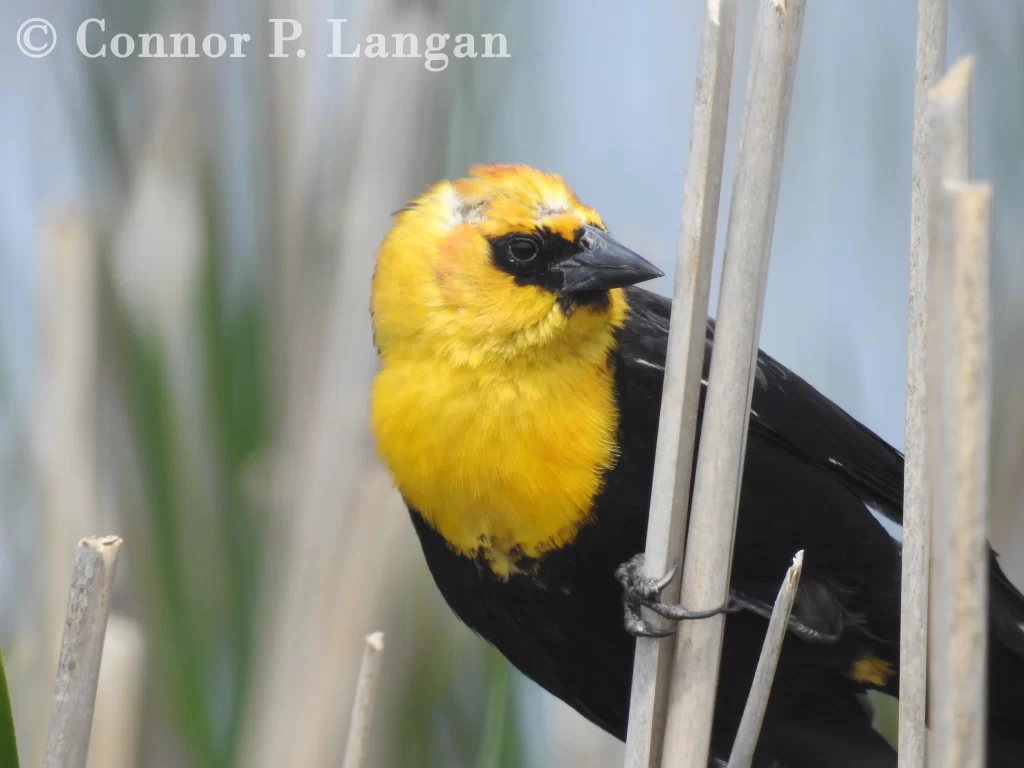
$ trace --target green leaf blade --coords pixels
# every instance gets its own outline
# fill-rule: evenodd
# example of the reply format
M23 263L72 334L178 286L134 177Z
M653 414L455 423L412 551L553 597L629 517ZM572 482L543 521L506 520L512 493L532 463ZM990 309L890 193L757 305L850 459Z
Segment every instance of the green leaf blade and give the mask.
M3 663L2 654L0 654L0 765L4 768L18 768L19 762L13 718L13 715Z

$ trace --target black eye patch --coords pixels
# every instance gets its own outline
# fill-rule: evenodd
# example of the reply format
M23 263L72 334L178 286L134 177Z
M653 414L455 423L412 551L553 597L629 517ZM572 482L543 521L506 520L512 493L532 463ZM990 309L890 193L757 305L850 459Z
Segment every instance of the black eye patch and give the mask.
M516 232L489 239L492 262L501 270L514 276L520 285L535 285L555 291L560 290L562 277L559 272L550 270L551 266L565 260L582 249L580 241L583 232L582 227L572 243L545 228L529 232Z

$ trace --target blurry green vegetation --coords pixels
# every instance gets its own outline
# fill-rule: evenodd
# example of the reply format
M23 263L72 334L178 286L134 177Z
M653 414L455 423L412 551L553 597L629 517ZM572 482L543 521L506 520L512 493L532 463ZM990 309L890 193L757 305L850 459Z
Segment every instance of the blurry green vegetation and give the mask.
M277 449L273 391L282 378L269 361L288 359L271 348L283 338L270 284L275 263L307 255L276 253L277 239L257 237L259 248L240 266L228 232L273 230L279 203L272 179L232 178L215 145L206 146L200 162L204 248L192 316L197 319L190 352L200 374L200 403L188 403L205 417L202 425L203 477L188 454L195 449L176 389L168 340L119 293L112 256L116 225L136 176L135 159L141 143L122 117L142 113L146 97L136 61L94 60L82 69L84 92L68 91L70 110L83 119L78 158L96 189L107 192L109 230L101 233L101 333L117 396L124 406L131 450L141 489L140 505L127 509L133 600L149 630L153 701L148 701L149 716L170 717L189 765L199 768L231 768L238 765L242 720L255 676L253 642L269 597L263 583L264 548L269 529L262 506L252 492L253 466ZM432 631L454 619L448 612L422 621L414 634L402 638L402 653L414 659L400 685L400 716L392 733L375 733L374 738L401 747L396 765L514 768L525 764L509 663L478 638L462 651L458 666L432 642ZM118 31L147 30L154 4L141 2L135 10L116 0L99 0L96 15L119 19ZM225 119L226 103L209 101L210 123ZM196 520L212 535L195 542ZM212 479L212 503L200 490ZM271 152L274 146L258 146L251 155ZM236 280L238 268L254 279ZM259 120L257 107L244 119ZM356 585L337 584L339 591Z
M2 653L0 653L0 764L6 768L18 768L19 763L11 705L3 662Z
M244 490L247 464L267 448L269 437L265 357L263 349L264 303L260 294L250 293L231 311L226 306L222 272L224 251L214 185L207 184L204 199L206 249L196 305L202 361L206 439L212 453L216 503L204 511L216 535L213 562L197 562L189 558L190 542L183 540L181 520L199 478L185 476L192 464L183 460L182 432L171 393L166 355L159 338L138 322L121 302L107 271L102 298L115 348L119 389L127 404L132 435L142 476L145 501L141 512L148 555L133 562L149 564L143 601L152 612L160 656L171 663L159 665L190 749L199 766L232 766L240 717L251 669L251 643L259 594L259 538L263 525ZM211 577L212 593L191 594L196 569Z
M518 725L517 710L519 699L512 684L512 677L518 674L498 652L475 636L470 637L455 654L441 636L440 628L434 628L415 649L416 654L410 666L411 674L399 708L402 738L393 748L386 764L427 768L443 768L454 765L482 768L516 768L526 763ZM474 680L481 684L467 686L465 682ZM483 651L482 657L472 651Z
M486 713L486 722L481 743L480 756L476 764L481 768L512 768L521 764L523 760L523 752L516 728L517 724L516 707L518 700L512 687L514 671L505 658L497 650L488 647L486 657L488 675L485 679L489 681L490 691Z

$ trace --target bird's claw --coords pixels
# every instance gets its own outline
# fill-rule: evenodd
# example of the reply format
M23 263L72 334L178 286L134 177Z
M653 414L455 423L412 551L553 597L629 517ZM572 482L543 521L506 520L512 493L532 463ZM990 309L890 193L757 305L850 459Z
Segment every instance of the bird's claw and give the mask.
M674 634L674 628L659 629L641 617L641 606L646 607L667 620L677 621L709 618L719 614L736 612L743 609L742 605L732 598L724 605L705 610L688 610L679 605L660 602L659 597L663 590L671 583L677 572L677 564L673 565L665 575L660 578L647 577L644 573L644 554L640 553L618 567L615 576L623 587L624 626L627 632L634 637L663 638Z
M709 609L701 610L688 610L680 605L651 601L643 601L643 605L664 618L675 621L703 619L722 614L735 613L743 608L731 599L726 604Z
M624 624L626 632L634 637L640 637L660 639L674 634L674 628L659 629L643 619L637 606L624 598L623 602L624 610Z
M660 578L647 577L644 573L644 554L640 553L618 567L615 573L617 579L623 587L625 596L634 602L640 603L655 600L674 578L678 567L674 564L665 575Z

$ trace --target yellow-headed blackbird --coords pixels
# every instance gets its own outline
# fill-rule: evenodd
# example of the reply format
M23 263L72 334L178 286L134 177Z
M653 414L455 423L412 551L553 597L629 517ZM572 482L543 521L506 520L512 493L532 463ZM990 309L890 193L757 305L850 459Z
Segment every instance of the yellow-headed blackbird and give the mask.
M640 580L636 555L644 546L671 302L632 285L662 273L609 236L597 212L581 203L560 178L521 166L473 167L470 178L435 184L400 213L380 247L372 289L373 332L382 363L372 394L372 424L378 448L407 504L434 581L455 613L528 676L618 738L625 737L635 636L647 631L636 606L657 600L657 587ZM867 689L897 693L901 549L882 521L898 525L902 512L903 456L790 371L763 353L758 357L731 583L733 607L726 624L712 745L713 765L727 757L759 654L773 600L794 552L806 550L802 581L756 758L759 768L890 768L896 753L873 730L857 695ZM1024 600L991 557L990 729L989 766L1024 766ZM709 321L705 359L712 353L714 326Z

